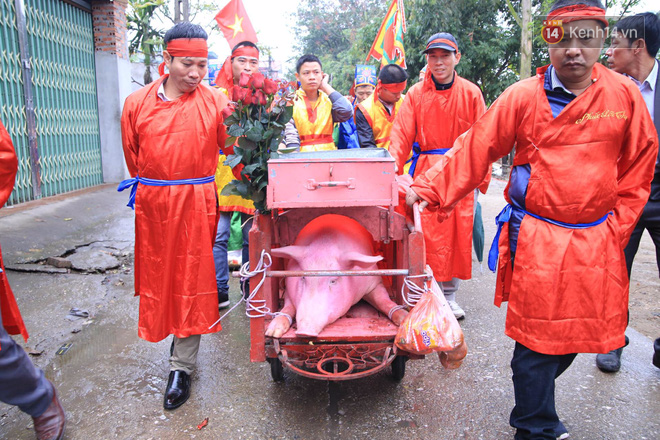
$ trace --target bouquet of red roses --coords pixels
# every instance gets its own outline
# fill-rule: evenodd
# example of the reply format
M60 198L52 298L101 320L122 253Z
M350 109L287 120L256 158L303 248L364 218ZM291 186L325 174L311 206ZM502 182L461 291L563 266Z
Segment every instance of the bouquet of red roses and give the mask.
M285 124L291 119L293 111L291 103L295 95L295 88L289 83L265 78L259 71L251 75L242 73L238 85L229 90L230 105L223 111L228 137L226 147L233 146L233 154L229 154L224 164L233 168L243 166L240 170L240 180L233 180L222 189L221 195L239 195L254 202L256 209L261 212L267 211L266 202L266 187L268 183L267 160L278 157L278 147L282 140Z

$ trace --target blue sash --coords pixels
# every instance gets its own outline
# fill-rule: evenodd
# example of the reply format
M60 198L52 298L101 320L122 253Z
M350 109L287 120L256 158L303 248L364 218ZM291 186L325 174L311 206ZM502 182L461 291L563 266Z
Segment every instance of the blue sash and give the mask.
M184 185L188 184L192 185L210 183L215 180L215 175L205 177L175 180L162 180L146 178L138 176L134 178L123 180L118 186L117 190L120 192L132 186L130 194L129 201L127 206L134 209L136 195L138 183L150 186L163 186Z
M414 143L412 148L413 152L412 157L405 163L412 162L411 166L409 170L409 175L413 178L415 172L418 159L421 154L439 155L443 155L447 153L450 149L449 148L435 149L425 151L421 151L421 148L418 143Z
M488 260L488 266L491 271L495 272L499 253L499 239L502 228L504 224L509 222L513 210L518 211L537 219L558 226L571 229L585 229L596 226L604 222L613 212L609 212L601 218L591 223L575 224L567 223L543 217L529 212L523 209L517 208L509 204L507 204L496 218L496 222L498 229L489 251Z

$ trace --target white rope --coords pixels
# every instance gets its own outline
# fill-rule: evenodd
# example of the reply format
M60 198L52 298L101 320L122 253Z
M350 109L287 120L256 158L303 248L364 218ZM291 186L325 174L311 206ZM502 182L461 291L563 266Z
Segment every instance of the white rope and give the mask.
M208 328L210 329L220 322L240 304L244 301L246 301L246 315L251 318L256 318L263 317L267 315L277 315L281 313L271 314L269 309L265 304L265 300L255 300L253 299L259 289L264 283L266 278L265 273L268 268L272 265L272 259L269 254L262 250L259 262L254 271L249 271L249 261L243 264L239 272L241 276L241 283L244 287L246 285L245 281L261 273L265 274L258 284L251 292L246 300L241 287L241 300L238 302L226 312L214 323ZM285 314L291 322L291 317ZM264 262L267 258L268 262Z
M244 282L263 272L263 276L260 281L252 290L246 300L244 291L242 297L246 302L246 315L250 318L258 318L263 317L270 313L270 309L266 305L266 300L255 300L254 298L257 292L264 283L266 279L265 272L272 264L272 259L270 255L263 250L262 250L259 261L254 271L249 271L249 262L244 263L239 272L241 279L242 289L248 283ZM266 258L268 261L266 264Z
M405 305L397 305L393 307L392 307L388 313L388 317L392 322L392 317L395 312L399 310L405 309L408 307Z
M433 277L433 273L429 266L427 265L425 273L419 275L409 276L405 277L401 290L402 296L405 303L410 307L414 307L424 293L429 290L428 283ZM422 288L412 281L415 278L425 278ZM408 292L406 294L406 287Z

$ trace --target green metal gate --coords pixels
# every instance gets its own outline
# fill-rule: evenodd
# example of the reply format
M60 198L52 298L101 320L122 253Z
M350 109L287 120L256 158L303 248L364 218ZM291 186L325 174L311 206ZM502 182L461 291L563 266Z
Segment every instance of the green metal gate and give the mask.
M93 27L91 13L61 0L0 0L0 115L14 143L19 159L19 169L14 190L7 204L14 204L42 197L50 196L103 183L102 172L95 74ZM21 54L21 31L25 37ZM31 126L34 140L30 140ZM30 61L21 64L22 59Z

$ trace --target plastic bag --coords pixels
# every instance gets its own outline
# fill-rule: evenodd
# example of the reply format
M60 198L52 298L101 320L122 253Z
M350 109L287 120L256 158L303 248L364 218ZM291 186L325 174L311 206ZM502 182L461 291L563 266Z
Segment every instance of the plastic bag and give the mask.
M467 348L465 344L462 330L436 281L432 280L431 289L423 294L419 301L406 317L400 326L396 336L395 343L397 347L408 352L423 355L438 351L442 365L450 369L458 367L467 353Z

